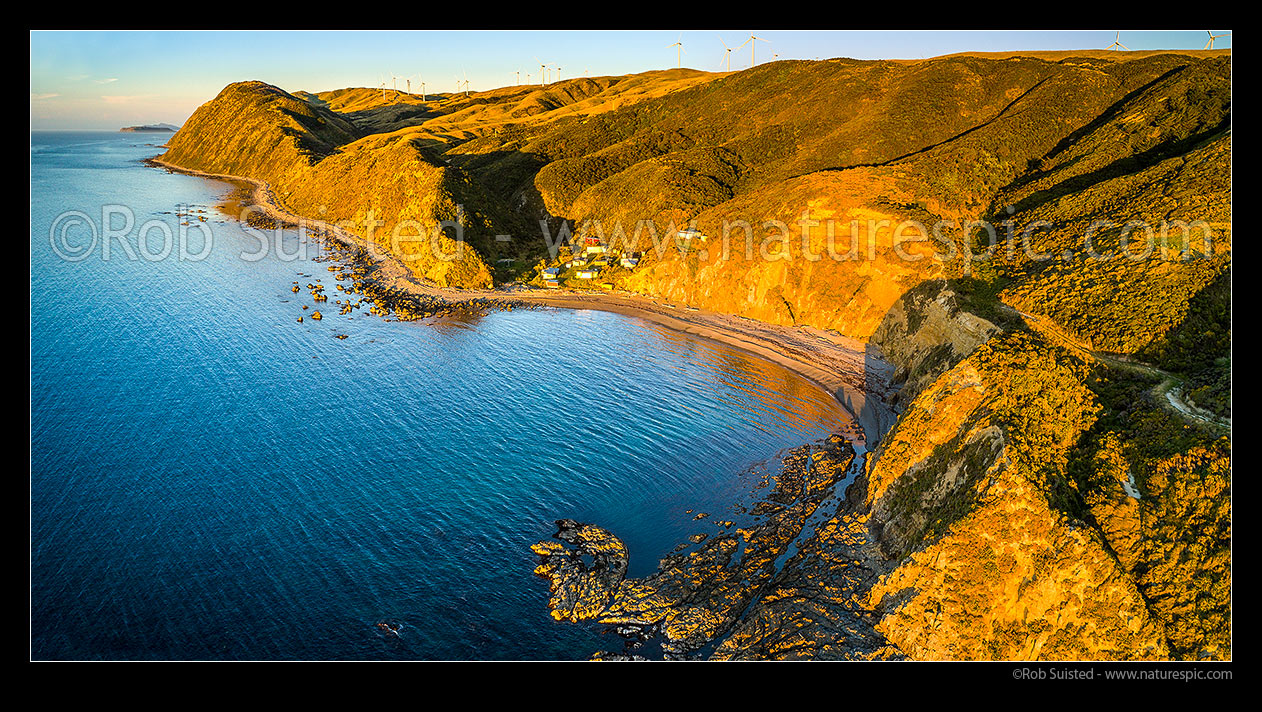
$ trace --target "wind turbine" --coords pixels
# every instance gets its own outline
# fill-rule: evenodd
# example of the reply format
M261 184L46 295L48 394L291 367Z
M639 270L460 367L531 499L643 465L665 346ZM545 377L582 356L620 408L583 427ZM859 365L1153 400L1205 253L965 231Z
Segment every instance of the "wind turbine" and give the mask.
M683 50L682 39L682 34L680 34L678 39L676 43L667 46L666 48L677 47L677 68L681 68L682 54Z
M733 50L725 44L720 35L719 37L720 41L725 49L725 53L724 58L726 66L726 71L730 71L730 57Z
M1104 49L1111 50L1115 48L1120 48L1124 50L1129 50L1129 48L1124 45L1120 42L1120 31L1117 31L1115 38L1115 42Z
M562 67L559 66L555 67L556 73L555 80L553 81L561 81L561 68Z
M747 43L751 46L751 68L756 65L755 54L756 41L762 41L769 44L769 41L762 38L759 38L751 34L749 38L736 49L739 49Z
M1209 36L1209 40L1207 44L1204 49L1213 49L1214 40L1220 38L1230 36L1230 32L1224 34L1218 35L1213 35L1211 30L1206 32Z
M521 74L520 70L516 70L518 71L515 71L516 79L516 85L520 85L521 81Z
M548 81L547 76L547 65L541 60L537 57L533 58L540 63L540 67L541 71L540 73L541 81L542 85L547 85Z
M426 101L425 83L422 76L418 74L418 80L420 84L422 91L422 101Z

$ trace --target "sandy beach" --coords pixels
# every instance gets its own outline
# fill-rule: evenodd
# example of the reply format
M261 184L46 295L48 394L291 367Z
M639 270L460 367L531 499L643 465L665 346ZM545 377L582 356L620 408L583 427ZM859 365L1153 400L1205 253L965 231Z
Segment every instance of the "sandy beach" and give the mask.
M650 321L662 326L741 350L791 370L831 394L856 417L868 443L873 445L897 419L888 401L894 390L890 382L894 369L874 347L856 339L810 327L789 327L769 324L737 316L694 309L631 293L556 289L543 290L517 286L492 290L446 289L417 283L400 261L371 248L375 262L373 279L383 286L411 294L435 297L455 303L480 299L515 301L557 308L601 310ZM345 246L370 249L361 237L330 223L298 215L284 208L266 182L242 176L209 173L180 167L154 158L150 163L175 172L251 186L250 204L265 216L282 223L303 223L321 236L337 240Z

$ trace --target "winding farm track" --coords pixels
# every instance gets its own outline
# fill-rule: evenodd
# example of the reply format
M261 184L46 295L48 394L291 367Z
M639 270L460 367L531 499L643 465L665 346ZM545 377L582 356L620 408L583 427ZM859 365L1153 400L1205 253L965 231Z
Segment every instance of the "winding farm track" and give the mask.
M1183 393L1183 378L1148 364L1132 360L1123 355L1097 351L1075 339L1050 319L1021 311L1001 301L1003 307L1022 318L1029 327L1044 337L1084 356L1116 368L1140 373L1161 379L1151 392L1158 403L1190 422L1230 432L1232 426L1230 418L1224 419L1185 400Z

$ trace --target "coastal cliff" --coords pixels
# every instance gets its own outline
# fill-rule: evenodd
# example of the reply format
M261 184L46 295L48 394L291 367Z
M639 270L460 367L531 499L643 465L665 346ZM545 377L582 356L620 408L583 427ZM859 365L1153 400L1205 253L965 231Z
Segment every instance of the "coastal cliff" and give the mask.
M174 166L265 181L287 210L343 226L407 265L416 280L442 287L486 287L515 280L542 286L542 269L562 263L537 233L597 236L614 249L642 255L635 268L610 265L599 274L612 288L681 305L788 327L816 329L867 344L895 367L897 421L866 454L839 437L790 453L764 505L765 522L701 540L663 560L652 577L626 579L627 547L600 523L560 522L556 539L537 545L555 619L611 625L629 642L609 657L633 655L652 637L667 655L721 658L1110 659L1230 659L1230 168L1230 52L969 55L910 62L786 61L721 75L682 70L431 97L363 90L292 94L256 81L232 85L190 117L161 159ZM409 219L425 225L461 222L463 233L403 244L383 237ZM932 234L899 233L899 224L941 228ZM687 225L703 236L680 245L677 231ZM846 499L831 512L822 504L845 486ZM1179 395L1210 414L1192 419ZM589 286L566 271L566 286Z

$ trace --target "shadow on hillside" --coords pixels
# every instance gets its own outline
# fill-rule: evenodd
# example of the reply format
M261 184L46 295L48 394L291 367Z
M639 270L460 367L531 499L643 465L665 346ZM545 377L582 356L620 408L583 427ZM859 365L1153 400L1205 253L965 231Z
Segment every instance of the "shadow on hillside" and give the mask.
M440 116L442 112L437 112L427 105L401 103L382 105L358 111L346 112L340 114L362 131L364 136L380 133L387 133L412 126L419 125L430 119Z
M1184 65L1169 70L1157 77L1127 93L1095 118L1063 138L1044 156L1043 161L1052 158L1116 118L1129 103L1147 91L1152 87L1168 78L1186 70L1188 66ZM1026 175L1018 177L1010 187L1018 188L1042 175L1042 171L1030 171Z
M1140 171L1168 158L1185 154L1220 135L1230 129L1230 115L1211 128L1180 139L1167 141L1144 151L1118 159L1105 166L1089 172L1066 179L1047 189L1039 190L1020 200L1014 205L1015 211L1019 212L1087 189L1105 181Z

